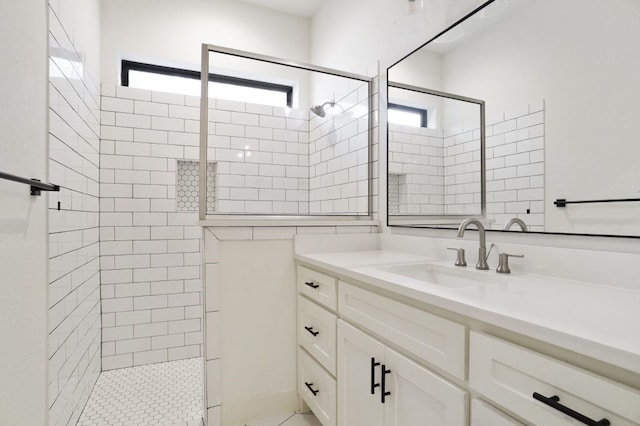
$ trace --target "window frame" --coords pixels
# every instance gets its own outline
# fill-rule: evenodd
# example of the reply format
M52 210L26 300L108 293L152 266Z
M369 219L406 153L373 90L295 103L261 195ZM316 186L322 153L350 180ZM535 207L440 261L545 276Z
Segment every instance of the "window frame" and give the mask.
M424 128L428 127L428 113L426 109L422 108L413 107L405 105L389 102L386 110L393 110L408 112L418 114L420 117L420 127Z
M200 72L191 70L184 69L126 60L122 60L121 65L121 86L129 86L129 71L138 71L158 74L192 79L200 81ZM280 92L286 94L286 106L291 108L293 103L293 87L291 86L230 76L210 73L208 78L209 82L228 84L245 87Z

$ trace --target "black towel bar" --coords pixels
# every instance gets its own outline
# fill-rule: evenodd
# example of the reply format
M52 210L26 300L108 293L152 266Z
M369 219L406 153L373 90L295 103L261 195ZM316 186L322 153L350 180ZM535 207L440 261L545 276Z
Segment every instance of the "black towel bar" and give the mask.
M566 207L567 204L576 204L599 203L622 202L636 202L640 201L640 198L630 198L626 199L612 199L594 200L572 201L568 201L565 199L556 199L553 204L557 207Z
M41 191L56 191L56 192L60 190L60 186L52 184L47 183L43 183L37 179L29 179L10 174L4 172L0 172L0 178L25 184L30 185L31 195L35 195L37 196L41 195Z

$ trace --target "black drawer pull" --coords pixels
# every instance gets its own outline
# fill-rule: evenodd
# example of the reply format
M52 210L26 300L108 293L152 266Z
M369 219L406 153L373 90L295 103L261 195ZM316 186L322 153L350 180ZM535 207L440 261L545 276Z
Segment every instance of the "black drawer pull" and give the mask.
M314 396L316 396L319 392L319 390L315 390L312 388L313 384L314 383L311 383L305 382L305 385L313 395Z
M316 336L319 334L319 331L315 331L314 332L313 327L305 326L305 330L307 331L315 337Z
M380 386L380 384L379 383L375 383L375 367L379 366L381 364L378 362L376 362L374 357L372 357L371 360L371 379L370 386L371 394L374 395L375 393L375 388Z
M587 425L594 426L609 426L610 422L606 418L596 421L559 403L560 399L559 397L555 395L550 397L546 397L536 392L534 392L532 396L535 399L567 415Z
M314 289L315 289L319 288L319 284L315 284L312 280L311 282L305 282L305 286L306 285Z
M386 397L391 395L391 392L387 391L386 390L386 375L392 372L391 371L391 370L386 369L386 365L382 365L381 387L381 403L385 404Z

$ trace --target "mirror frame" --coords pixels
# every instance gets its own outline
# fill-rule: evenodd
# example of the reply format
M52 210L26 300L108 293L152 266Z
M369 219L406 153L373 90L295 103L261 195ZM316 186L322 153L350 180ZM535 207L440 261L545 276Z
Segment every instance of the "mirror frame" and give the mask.
M443 30L387 67L385 77L387 88L386 87L387 101L385 107L385 113L389 103L388 99L389 87L406 88L412 88L410 90L431 94L441 94L445 93L432 90L395 82L389 80L389 73L390 69L455 27L461 24L483 9L497 0L488 0L483 3ZM390 217L408 219L406 220L434 217L429 215L411 216L389 215L389 205L387 196L386 211L386 226L391 227L422 229L449 230L456 229L449 226L439 226L435 224L428 225L392 224L389 221ZM611 238L640 240L640 235L626 235L560 232L536 231L527 231L526 234L547 235L579 236L590 237L604 237ZM486 188L485 169L484 134L486 132L483 114L481 127L482 139L481 165L482 217L486 212ZM386 189L388 195L389 157L389 124L387 119L386 127L387 145L387 184ZM494 232L505 232L511 234L523 234L519 231L513 230L486 229L487 231ZM469 216L447 216L451 219L457 218L463 219ZM482 108L484 114L484 100Z
M389 88L395 88L460 101L478 105L480 109L480 192L481 199L480 204L480 215L484 217L486 213L486 156L485 152L486 144L486 117L485 102L482 100L445 92L433 90L397 82L387 80L387 99L389 99ZM398 221L410 221L424 220L430 222L424 226L436 226L439 224L449 224L454 220L458 223L470 215L447 214L439 215L430 215L393 215L392 217ZM388 182L390 155L388 139L389 139L389 124L387 119L387 194L388 192ZM394 226L389 224L389 207L387 202L387 226Z

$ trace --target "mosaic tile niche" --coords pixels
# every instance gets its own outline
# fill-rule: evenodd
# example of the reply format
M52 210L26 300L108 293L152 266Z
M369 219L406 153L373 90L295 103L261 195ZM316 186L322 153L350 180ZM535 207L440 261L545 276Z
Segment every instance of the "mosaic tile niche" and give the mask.
M199 210L199 161L177 160L176 187L176 209L180 212L194 212ZM209 162L207 165L207 211L212 212L216 211L215 207L216 197L216 162Z

